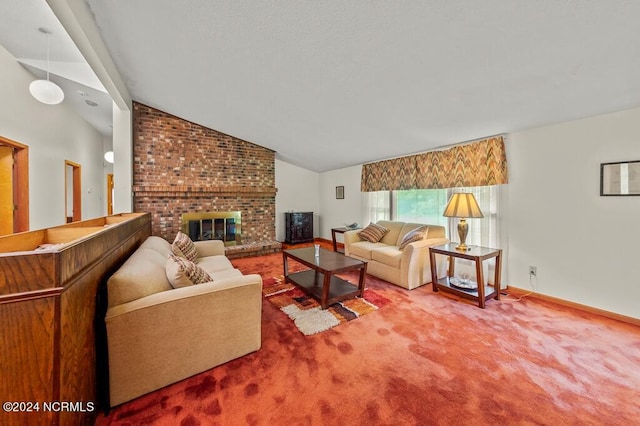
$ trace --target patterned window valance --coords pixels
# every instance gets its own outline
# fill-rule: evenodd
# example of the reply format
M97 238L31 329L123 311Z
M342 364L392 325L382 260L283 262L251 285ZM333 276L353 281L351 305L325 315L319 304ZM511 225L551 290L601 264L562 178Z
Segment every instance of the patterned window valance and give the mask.
M412 156L398 158L364 165L362 171L361 191L366 192L388 190L419 189L435 189L461 187L496 185L508 183L507 164L503 136L494 137L440 151L434 151Z
M364 192L368 192L390 190L399 190L414 189L416 184L416 156L412 155L363 165L362 171L361 190Z

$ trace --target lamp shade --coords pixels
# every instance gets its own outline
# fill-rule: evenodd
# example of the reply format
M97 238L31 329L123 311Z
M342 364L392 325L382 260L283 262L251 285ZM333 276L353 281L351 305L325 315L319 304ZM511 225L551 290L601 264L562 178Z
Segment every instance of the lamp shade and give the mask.
M469 218L480 218L484 217L474 196L472 193L454 193L451 197L442 216L448 217Z
M112 151L107 151L104 155L104 157L105 161L111 164L115 163L114 162L114 152Z
M32 96L41 103L52 105L58 104L62 102L64 98L64 93L59 86L49 80L40 79L38 80L34 80L29 86L29 90Z

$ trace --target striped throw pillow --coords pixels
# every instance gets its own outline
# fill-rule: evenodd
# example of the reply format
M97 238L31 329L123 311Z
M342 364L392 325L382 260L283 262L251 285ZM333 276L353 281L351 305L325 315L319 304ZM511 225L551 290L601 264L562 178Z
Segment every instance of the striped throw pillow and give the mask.
M166 265L166 273L169 281L173 288L177 288L210 282L213 280L208 273L196 264L186 259L169 253Z
M367 241L375 243L380 241L388 231L390 230L382 226L372 223L371 222L368 226L361 231L359 233L360 238Z
M198 258L197 250L194 243L187 235L180 231L179 231L174 240L172 247L172 252L177 256L190 260L191 262L195 262Z
M407 233L403 238L399 247L400 250L404 249L410 243L422 240L426 235L428 231L428 226L422 226Z

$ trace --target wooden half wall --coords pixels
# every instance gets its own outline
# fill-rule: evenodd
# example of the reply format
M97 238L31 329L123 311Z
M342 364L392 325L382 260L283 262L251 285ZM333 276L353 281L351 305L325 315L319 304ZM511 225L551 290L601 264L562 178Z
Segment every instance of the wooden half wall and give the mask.
M3 401L40 402L39 411L0 412L0 424L5 425L76 425L93 424L99 405L98 389L105 385L98 382L109 377L99 375L97 365L100 357L106 357L97 335L104 319L98 300L108 278L151 233L150 213L133 213L104 217L41 230L0 237L0 393ZM76 405L63 409L45 410L44 403L60 403L65 401ZM38 251L34 249L44 244L52 244L51 248Z

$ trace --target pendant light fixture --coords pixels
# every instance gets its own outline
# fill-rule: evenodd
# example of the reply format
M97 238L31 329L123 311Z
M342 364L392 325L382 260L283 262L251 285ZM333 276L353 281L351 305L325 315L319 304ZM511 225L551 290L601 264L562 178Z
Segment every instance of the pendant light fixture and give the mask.
M62 102L64 98L64 93L59 86L49 80L49 36L51 33L48 29L40 27L38 30L42 33L46 34L47 38L47 76L46 80L42 79L35 80L30 84L29 89L30 92L33 97L40 102L45 104L52 105L58 104Z

